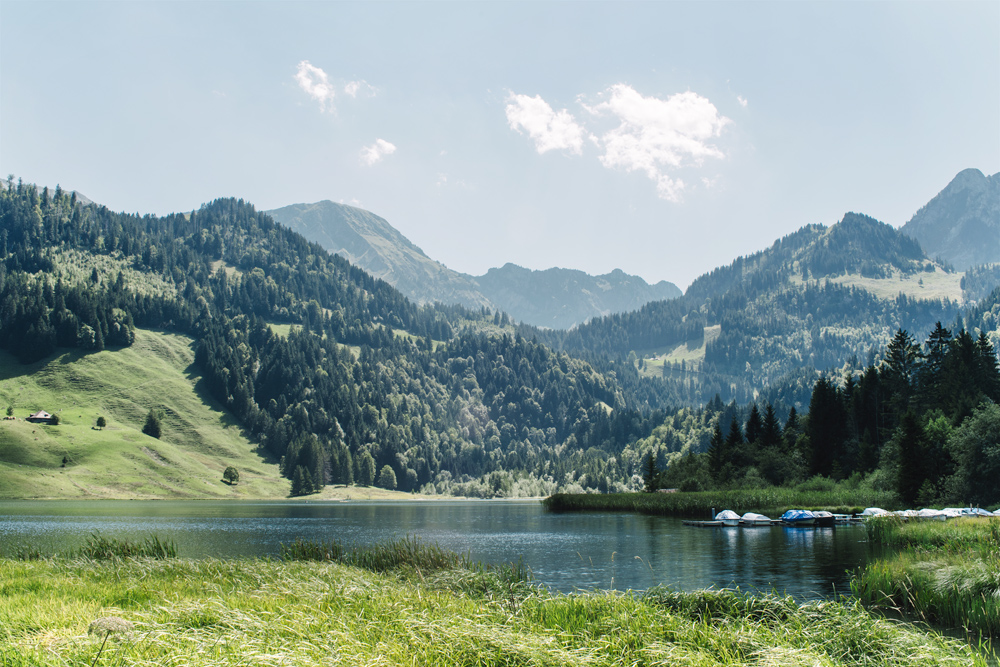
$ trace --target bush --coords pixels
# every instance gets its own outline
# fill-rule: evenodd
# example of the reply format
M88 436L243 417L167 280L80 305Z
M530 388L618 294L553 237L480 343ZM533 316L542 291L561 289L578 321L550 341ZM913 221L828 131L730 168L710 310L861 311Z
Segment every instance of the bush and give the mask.
M379 477L377 482L377 486L390 490L395 490L397 485L397 481L395 473L389 465L384 465L380 472Z
M159 414L154 409L150 409L147 415L142 431L146 435L159 439L162 434L162 429Z

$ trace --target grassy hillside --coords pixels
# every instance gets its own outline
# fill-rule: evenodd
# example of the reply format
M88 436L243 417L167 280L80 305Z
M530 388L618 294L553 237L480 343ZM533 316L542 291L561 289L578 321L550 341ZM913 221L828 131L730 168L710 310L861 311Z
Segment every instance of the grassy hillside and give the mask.
M233 418L199 387L200 378L193 365L192 340L180 335L137 330L134 346L125 349L84 354L77 350L63 351L33 364L23 365L6 352L0 352L0 412L13 405L16 419L0 421L0 498L31 498L286 497L289 483L280 477L276 462L264 460L257 452L257 445L246 438ZM163 435L159 441L140 432L149 408L163 410ZM24 418L39 409L60 415L59 426L27 423ZM232 488L221 480L223 471L230 464L240 471L240 483ZM107 427L100 431L94 426L99 415L107 419Z
M907 274L897 271L892 271L890 276L883 278L864 277L859 274L848 274L834 278L831 282L864 289L882 299L893 299L900 294L916 299L948 299L959 303L963 302L962 280L964 272L946 272L936 266L934 272L918 272ZM802 282L794 277L789 281L794 284Z

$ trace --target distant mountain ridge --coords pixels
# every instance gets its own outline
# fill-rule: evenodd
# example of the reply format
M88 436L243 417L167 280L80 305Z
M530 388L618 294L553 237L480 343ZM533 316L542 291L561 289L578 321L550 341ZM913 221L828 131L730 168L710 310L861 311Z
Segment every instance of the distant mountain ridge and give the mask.
M979 169L966 169L959 173L943 190L924 206L901 228L902 232L918 240L929 256L942 258L961 270L977 265L1000 262L1000 172L987 177Z
M416 303L458 304L471 308L487 307L505 312L516 320L535 326L565 330L592 318L638 309L647 302L679 297L683 292L675 285L664 280L652 285L619 269L603 275L592 276L582 271L558 268L534 271L509 263L477 277L454 271L429 257L384 219L366 210L329 201L311 204L296 204L265 212L275 220L391 284Z
M384 219L366 210L326 200L310 204L296 204L265 212L277 222L301 234L306 238L343 257L376 277L387 281L410 299L418 303L440 302L447 304L457 303L470 308L496 307L489 299L479 292L477 285L472 277L454 271L430 258Z
M618 268L607 274L594 276L578 270L554 268L541 271L533 271L507 262L502 268L492 268L484 275L475 278L481 290L494 303L503 305L502 309L521 321L535 325L556 329L566 329L592 318L639 309L648 302L680 297L683 292L672 283L664 281L651 285L641 278L627 274Z

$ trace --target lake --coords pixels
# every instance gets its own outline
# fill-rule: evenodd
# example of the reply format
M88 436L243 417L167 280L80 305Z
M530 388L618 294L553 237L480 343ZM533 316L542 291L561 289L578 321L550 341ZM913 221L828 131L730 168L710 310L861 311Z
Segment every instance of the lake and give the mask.
M279 545L298 539L366 544L412 535L488 563L523 560L538 581L550 589L565 592L594 589L642 590L661 583L679 590L732 587L786 593L801 599L826 598L849 592L850 571L865 564L868 556L864 527L808 528L773 527L751 528L696 528L683 526L679 519L619 513L548 513L538 501L429 501L403 502L199 501L0 501L0 554L8 555L21 546L37 547L44 553L56 553L80 545L91 534L139 540L154 534L177 544L179 556L232 558L279 555Z

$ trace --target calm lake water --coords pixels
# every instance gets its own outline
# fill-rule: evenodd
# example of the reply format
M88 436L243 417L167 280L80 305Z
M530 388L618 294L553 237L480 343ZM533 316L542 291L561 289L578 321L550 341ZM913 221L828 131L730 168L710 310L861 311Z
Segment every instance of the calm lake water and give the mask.
M49 554L76 547L95 531L107 537L141 539L153 534L176 542L181 557L277 556L280 544L300 539L323 541L336 539L349 544L368 544L410 534L492 564L523 558L541 584L562 592L603 588L642 590L661 583L679 590L732 587L786 593L803 600L849 593L850 572L867 561L865 533L862 527L810 528L686 528L678 519L614 513L547 513L537 501L307 502L293 501L0 501L0 554L9 554L20 546L33 546Z

